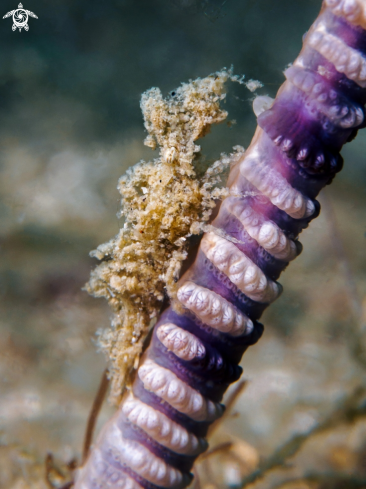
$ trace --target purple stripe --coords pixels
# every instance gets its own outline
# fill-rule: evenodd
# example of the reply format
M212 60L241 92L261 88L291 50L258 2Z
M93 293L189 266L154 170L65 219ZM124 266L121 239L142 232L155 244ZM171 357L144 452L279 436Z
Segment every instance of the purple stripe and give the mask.
M210 344L219 351L223 358L236 363L239 363L243 354L248 347L256 343L262 335L264 329L262 323L254 322L254 329L250 334L234 337L220 332L206 325L194 318L193 314L187 313L183 315L178 314L169 307L162 315L156 326L170 322L192 333L206 344Z
M192 268L192 279L196 284L209 289L218 294L236 306L241 311L254 320L259 319L263 312L269 304L267 303L260 303L251 299L236 287L224 273L219 270L209 261L200 249L195 262Z
M342 17L334 15L331 11L327 10L323 15L324 19L326 19L327 27L327 31L331 34L341 39L349 46L357 50L364 55L366 55L366 34L364 30L359 26L348 23L346 19Z
M302 193L307 197L313 199L317 196L322 188L330 183L333 177L335 172L324 175L322 174L312 174L308 172L306 167L307 161L297 161L295 157L299 154L299 150L293 151L293 157L286 153L279 147L273 144L272 140L265 133L259 143L259 151L271 162L271 166L285 178L291 186ZM336 154L332 156L337 159L336 168L340 170L343 164L343 160L341 156ZM295 67L291 67L286 73L290 72ZM300 148L304 150L305 146L301 144Z
M158 411L161 412L174 421L183 427L188 431L198 437L205 437L210 424L211 423L195 421L184 414L179 412L163 400L151 392L146 390L141 380L137 377L134 382L132 388L133 394L143 402L149 405Z
M289 263L275 258L262 247L257 242L255 239L251 238L244 228L240 221L225 208L226 200L225 200L219 215L213 223L213 225L225 231L224 232L241 242L239 243L232 243L256 264L263 272L266 276L273 280L277 280Z
M215 402L220 402L229 384L239 379L243 369L236 364L228 363L216 352L215 356L211 355L195 367L191 362L186 362L180 359L173 353L168 351L161 343L155 335L148 351L148 357L161 366L173 372L175 375L194 389L198 391L205 397Z
M123 432L123 436L127 439L138 442L149 450L149 451L169 465L177 469L189 477L189 473L192 467L197 454L193 456L183 455L178 454L160 444L148 435L143 430L124 419L120 419L117 424Z

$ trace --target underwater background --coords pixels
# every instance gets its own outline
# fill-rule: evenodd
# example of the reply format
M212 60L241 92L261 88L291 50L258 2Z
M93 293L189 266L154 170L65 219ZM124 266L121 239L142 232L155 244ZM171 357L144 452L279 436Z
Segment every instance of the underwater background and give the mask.
M96 263L88 253L117 233L121 224L116 215L121 203L116 181L132 164L158 156L143 144L145 133L139 104L142 92L156 85L165 95L184 82L234 65L234 73L264 83L256 93L274 97L284 78L282 70L298 56L302 37L319 12L321 0L167 0L41 1L31 0L23 5L39 17L29 19L29 32L12 31L12 18L0 21L0 488L60 487L71 478L73 459L80 459L86 422L106 361L95 345L96 331L109 326L111 312L104 301L91 298L82 289ZM365 396L366 342L366 132L361 131L357 138L343 149L344 169L321 195L322 213L300 237L305 250L280 278L285 293L264 313L265 335L243 358L245 386L234 406L212 437L211 447L216 449L197 466L201 489L238 488L255 473L264 475L249 487L306 489L366 487L366 408L358 402ZM228 122L215 127L200 143L208 164L238 144L247 147L255 130L256 119L252 109L253 94L242 85L230 83L224 109L229 111ZM3 0L1 17L16 7L17 0ZM99 425L114 411L105 403ZM51 452L55 461L48 457L48 477L44 461Z

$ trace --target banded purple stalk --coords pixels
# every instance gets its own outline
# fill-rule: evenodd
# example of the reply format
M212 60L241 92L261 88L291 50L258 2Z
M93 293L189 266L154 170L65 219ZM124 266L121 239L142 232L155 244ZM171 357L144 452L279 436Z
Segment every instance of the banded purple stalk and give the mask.
M190 471L196 457L208 447L205 438L209 425L223 413L222 397L228 386L240 377L241 369L238 364L245 350L260 338L264 328L258 321L264 309L280 295L282 289L277 280L280 274L301 251L298 235L321 211L316 196L342 167L341 147L356 135L357 130L365 126L366 78L366 6L366 0L325 0L321 13L305 37L303 49L294 63L285 73L286 78L271 108L259 115L257 131L249 148L231 171L229 178L230 196L223 201L213 226L220 229L220 233L210 232L203 236L195 262L180 280L177 297L184 309L180 314L170 307L162 314L154 329L151 343L143 357L131 390L112 419L105 425L85 465L79 470L75 484L76 489L108 488L145 489L169 488L184 489L192 479Z

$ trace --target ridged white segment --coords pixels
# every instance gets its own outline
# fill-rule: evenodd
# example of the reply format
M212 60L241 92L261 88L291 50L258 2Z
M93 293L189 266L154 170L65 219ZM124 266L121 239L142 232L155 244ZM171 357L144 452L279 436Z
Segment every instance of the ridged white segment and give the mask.
M276 206L292 217L298 219L310 216L314 213L315 207L312 201L293 188L282 175L271 166L271 162L267 161L266 156L263 151L259 151L257 143L240 163L240 173Z
M129 421L140 428L160 444L179 454L189 454L200 453L206 445L203 439L199 439L181 426L173 421L162 413L147 405L130 394L127 398L122 407L122 411Z
M258 302L273 302L279 295L281 290L278 284L268 279L258 266L256 265L232 243L211 232L205 234L201 242L201 249L212 264L225 274L245 295Z
M289 80L298 88L311 96L309 103L312 103L319 112L323 114L334 124L344 128L356 127L363 123L364 115L360 107L349 104L334 104L333 99L337 96L335 91L329 89L325 83L320 82L314 73L302 69L296 70L296 65L285 71L285 73Z
M131 468L136 473L152 483L162 487L173 487L179 485L183 479L183 474L178 470L165 463L162 459L157 457L144 446L137 442L123 437L122 432L114 422L104 434L103 445L99 450L110 453L114 460Z
M295 86L303 91L308 94L312 94L314 96L318 96L326 91L326 87L324 83L319 83L315 90L314 89L317 83L317 79L315 74L304 69L296 70L296 74L293 66L286 70L285 73L286 77L291 80L291 81Z
M139 377L143 383L146 390L152 392L165 401L180 412L197 421L212 421L220 416L223 411L221 405L206 399L197 391L192 388L180 379L172 372L165 368L160 366L150 359L146 359L138 370Z
M216 329L221 332L229 334L233 336L238 336L245 333L250 334L254 327L253 323L248 317L243 314L229 302L216 293L198 285L191 281L187 281L178 289L177 296L179 301L192 312L204 323Z
M249 206L240 202L236 202L231 207L231 212L241 223L244 228L251 237L256 240L258 244L271 254L275 258L286 261L291 261L297 257L297 249L295 244L292 240L288 239L282 231L274 222L267 220L267 221Z
M167 349L171 351L180 358L186 361L190 361L197 357L200 358L204 357L206 351L204 346L194 335L171 323L167 323L158 327L156 333L158 338Z
M326 27L324 23L320 22L314 31L308 37L308 42L311 47L315 49L334 65L337 71L345 74L348 79L352 80L360 86L364 88L366 87L366 59L356 50L348 46L340 39L326 31Z
M334 14L340 16L344 17L347 21L355 25L358 25L366 29L366 5L364 0L325 0L325 5L331 9Z
M99 449L94 449L91 453L90 458L85 466L80 469L76 472L75 482L73 487L77 489L91 489L90 481L93 481L93 488L98 489L142 489L142 486L124 472L104 460L102 454Z

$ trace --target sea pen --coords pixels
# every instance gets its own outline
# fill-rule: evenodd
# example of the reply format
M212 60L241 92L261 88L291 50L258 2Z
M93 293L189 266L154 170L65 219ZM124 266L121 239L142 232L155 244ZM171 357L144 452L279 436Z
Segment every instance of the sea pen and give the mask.
M324 186L330 184L336 173L341 170L343 160L338 151L365 125L366 79L366 0L325 0L319 16L305 37L303 49L293 65L285 71L286 80L270 108L258 110L258 127L248 150L237 158L228 180L229 194L223 201L209 231L203 236L194 262L179 280L176 290L178 305L168 307L161 315L155 326L150 344L143 355L130 391L126 393L115 415L103 428L86 463L77 473L75 488L166 488L183 489L192 481L191 469L196 457L208 447L205 437L210 424L220 417L224 410L221 399L228 386L240 377L241 369L238 364L245 350L260 338L264 328L258 321L265 308L281 294L282 289L277 280L280 274L301 251L298 235L321 211L316 196ZM167 155L167 160L175 158L174 147Z

